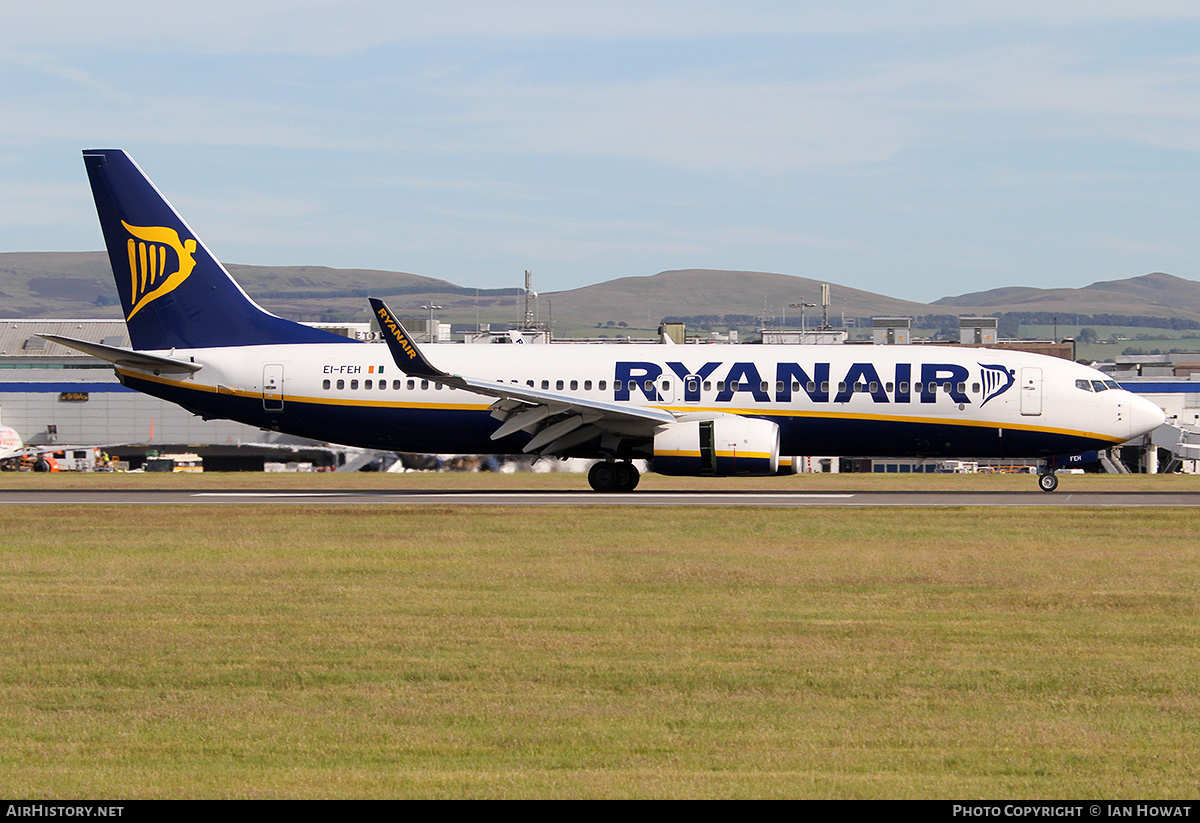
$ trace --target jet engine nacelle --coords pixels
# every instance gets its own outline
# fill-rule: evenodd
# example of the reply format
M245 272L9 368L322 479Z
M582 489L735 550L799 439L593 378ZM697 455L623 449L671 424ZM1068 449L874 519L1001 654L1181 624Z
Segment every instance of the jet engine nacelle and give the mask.
M772 421L734 416L703 420L683 421L658 427L653 440L653 471L666 475L691 476L771 475L776 473L779 464L780 428Z

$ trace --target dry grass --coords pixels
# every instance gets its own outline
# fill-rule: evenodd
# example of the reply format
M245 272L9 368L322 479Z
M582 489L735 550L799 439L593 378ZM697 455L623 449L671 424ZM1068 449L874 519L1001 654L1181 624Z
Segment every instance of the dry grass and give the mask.
M23 797L736 797L1192 797L1200 775L1199 512L1166 509L1149 516L1106 510L689 509L341 507L230 506L215 510L197 507L0 509L0 794Z

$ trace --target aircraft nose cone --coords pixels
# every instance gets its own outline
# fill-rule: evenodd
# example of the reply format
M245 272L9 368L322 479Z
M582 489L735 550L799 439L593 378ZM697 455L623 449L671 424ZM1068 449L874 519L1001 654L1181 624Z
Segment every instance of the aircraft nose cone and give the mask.
M1145 398L1132 394L1129 404L1130 439L1139 437L1155 429L1165 421L1165 413L1160 407Z

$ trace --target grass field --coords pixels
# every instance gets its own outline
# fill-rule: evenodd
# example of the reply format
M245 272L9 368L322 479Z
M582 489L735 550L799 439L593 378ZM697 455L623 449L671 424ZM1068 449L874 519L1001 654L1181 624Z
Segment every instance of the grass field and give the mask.
M1190 510L805 509L332 507L246 507L0 507L0 793L12 797L728 797L1193 798L1200 783L1200 513ZM1032 478L957 478L971 483Z
M325 490L352 489L525 490L588 490L586 474L569 472L471 473L446 472L374 473L265 473L261 472L207 473L90 473L68 472L53 474L0 472L0 493L7 489L105 489L246 489ZM774 477L739 477L731 478L669 477L650 473L643 475L637 490L712 490L821 491L844 490L1024 491L1037 490L1036 477L1029 474L876 474L872 473L808 474ZM1060 493L1076 490L1153 491L1200 491L1200 475L1123 475L1089 474L1061 476Z

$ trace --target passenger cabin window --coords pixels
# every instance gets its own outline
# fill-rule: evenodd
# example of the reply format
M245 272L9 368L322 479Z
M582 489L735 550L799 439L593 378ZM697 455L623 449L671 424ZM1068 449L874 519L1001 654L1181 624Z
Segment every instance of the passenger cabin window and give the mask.
M598 384L598 389L601 391L605 391L606 387L606 381L602 380Z
M547 380L542 380L541 383L541 387L544 391L549 389L549 381Z
M584 391L592 391L592 380L584 380Z
M350 390L357 390L359 386L359 382L356 378L350 381Z
M395 391L399 391L401 388L401 381L397 379L392 381L392 389Z
M564 387L564 380L557 380L555 386L557 390L561 391Z
M331 388L331 381L328 379L323 380L322 389L327 390Z
M343 390L345 387L345 381L342 379L338 379L335 387L339 390Z
M373 381L369 379L364 381L364 389L369 390L373 388Z
M570 391L574 391L578 390L578 380L570 380Z

